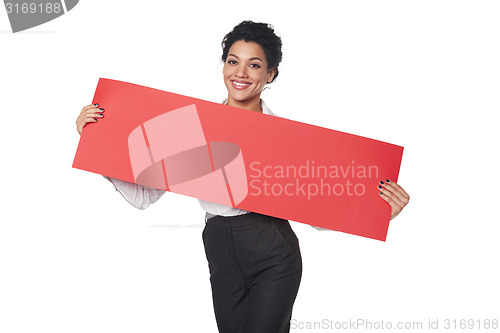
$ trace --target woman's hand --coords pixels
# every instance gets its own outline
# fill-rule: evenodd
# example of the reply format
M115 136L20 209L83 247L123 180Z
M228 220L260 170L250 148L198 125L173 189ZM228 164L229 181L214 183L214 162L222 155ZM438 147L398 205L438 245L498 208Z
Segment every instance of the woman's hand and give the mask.
M380 185L378 185L379 191L379 195L386 201L390 204L392 210L391 213L391 220L399 214L405 206L409 203L410 197L404 190L403 188L396 183L386 179L386 181L380 181Z
M93 122L97 122L98 118L102 118L103 116L104 109L102 108L98 108L98 104L93 104L86 106L83 108L76 121L76 126L78 132L81 136L83 128L88 123Z

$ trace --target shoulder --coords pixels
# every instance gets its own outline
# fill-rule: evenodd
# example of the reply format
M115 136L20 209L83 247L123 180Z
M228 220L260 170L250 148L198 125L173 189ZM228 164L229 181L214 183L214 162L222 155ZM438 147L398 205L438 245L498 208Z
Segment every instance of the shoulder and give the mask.
M264 100L261 99L261 106L264 114L267 114L278 117L282 117L281 116L271 111L268 107L264 101Z

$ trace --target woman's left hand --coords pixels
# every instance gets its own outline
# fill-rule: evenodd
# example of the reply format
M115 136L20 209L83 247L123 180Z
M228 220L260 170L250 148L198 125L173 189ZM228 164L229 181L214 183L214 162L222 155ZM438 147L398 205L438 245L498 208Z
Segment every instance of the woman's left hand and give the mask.
M391 220L399 214L405 206L409 203L410 197L404 190L403 188L396 183L387 179L384 181L380 181L378 186L379 190L379 194L381 198L388 202L392 209L391 214Z

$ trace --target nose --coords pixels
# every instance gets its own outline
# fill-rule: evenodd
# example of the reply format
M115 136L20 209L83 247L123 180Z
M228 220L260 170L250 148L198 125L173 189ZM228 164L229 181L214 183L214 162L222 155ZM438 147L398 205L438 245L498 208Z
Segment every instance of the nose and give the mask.
M238 77L244 78L248 77L247 70L248 69L244 66L238 66L235 75Z

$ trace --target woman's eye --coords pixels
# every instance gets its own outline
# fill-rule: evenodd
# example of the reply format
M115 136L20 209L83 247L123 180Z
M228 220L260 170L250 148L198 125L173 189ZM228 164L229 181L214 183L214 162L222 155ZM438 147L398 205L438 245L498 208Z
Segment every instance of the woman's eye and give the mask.
M260 65L256 64L251 64L251 67L257 68L261 68Z
M231 64L236 64L236 61L234 60L228 60L228 63Z

